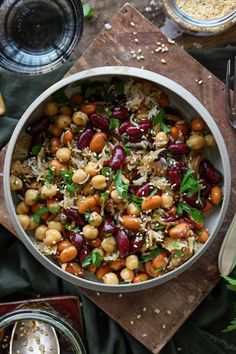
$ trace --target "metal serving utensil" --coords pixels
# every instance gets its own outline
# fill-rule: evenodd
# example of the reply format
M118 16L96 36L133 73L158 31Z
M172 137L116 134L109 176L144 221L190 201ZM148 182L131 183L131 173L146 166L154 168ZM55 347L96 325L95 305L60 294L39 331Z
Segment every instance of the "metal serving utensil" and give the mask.
M236 58L235 56L234 69L234 90L233 99L232 97L230 87L230 78L232 66L231 64L231 60L229 59L227 64L226 75L226 84L225 88L226 100L226 112L227 118L231 126L235 129L236 129Z
M32 320L23 320L15 323L13 328L9 346L9 354L17 354L15 353L26 354L32 353L39 354L47 353L54 354L60 354L60 348L57 335L55 329L50 325L46 323L40 321Z

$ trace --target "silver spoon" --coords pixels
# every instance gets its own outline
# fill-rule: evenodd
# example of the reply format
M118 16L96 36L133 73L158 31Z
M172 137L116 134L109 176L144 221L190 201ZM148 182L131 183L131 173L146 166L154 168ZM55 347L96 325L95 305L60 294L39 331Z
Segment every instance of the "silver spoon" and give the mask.
M236 264L236 213L226 234L219 253L218 260L218 266L221 274L226 276L230 274Z
M50 325L40 321L34 320L23 320L15 323L13 328L10 342L9 347L9 354L14 354L18 353L21 354L30 354L31 352L35 354L41 354L45 353L56 354L60 354L60 348L57 335L55 329Z

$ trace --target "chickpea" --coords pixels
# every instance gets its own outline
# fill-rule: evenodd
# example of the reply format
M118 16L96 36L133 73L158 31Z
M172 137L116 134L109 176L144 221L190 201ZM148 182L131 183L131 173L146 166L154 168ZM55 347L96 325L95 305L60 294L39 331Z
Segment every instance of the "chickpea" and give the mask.
M89 224L96 227L101 225L101 224L103 220L101 215L94 211L94 212L91 213L89 217Z
M57 176L58 175L59 175L61 171L66 171L67 169L67 167L63 164L57 160L55 159L50 162L50 166Z
M35 204L36 203L39 196L39 191L34 189L28 189L25 194L25 204L28 204L26 205L31 206Z
M212 134L208 134L204 136L205 140L205 145L208 147L214 147L216 146L216 142L214 136Z
M60 128L61 129L65 129L63 128L69 127L69 126L71 123L71 117L68 115L64 114L60 114L60 115L56 117L55 123L56 127Z
M18 221L19 221L21 225L24 230L28 228L30 224L30 217L28 215L20 214L21 215L17 215Z
M160 196L156 195L152 196L150 196L145 198L143 201L141 206L142 210L146 211L155 209L161 206L162 200L162 198Z
M110 266L108 265L110 264L105 264L101 266L96 272L96 276L98 280L102 280L105 274L109 273L111 270Z
M19 214L29 214L30 208L24 201L23 201L19 203L16 208L16 213Z
M145 273L141 273L137 275L136 275L133 280L133 283L137 283L142 282L148 280L148 275Z
M72 109L68 106L62 105L64 106L59 107L59 113L71 116L72 114Z
M48 246L52 246L57 244L57 243L61 241L62 237L61 233L57 230L53 229L48 229L45 233L44 243Z
M73 134L71 129L67 129L62 135L62 143L66 145L72 144L71 143L73 139Z
M173 238L187 238L190 234L190 229L188 224L186 223L180 223L174 226L169 229L169 236Z
M11 175L10 178L10 189L14 191L19 190L21 190L23 186L23 183L21 179L20 178L13 175Z
M43 110L44 114L48 117L52 117L56 115L58 111L58 107L57 107L56 103L51 100L47 101L46 101L43 106Z
M47 223L48 229L54 229L60 232L64 231L63 230L63 226L61 222L52 220L53 221L50 221Z
M121 219L121 224L126 228L130 230L139 230L141 226L141 220L136 217L129 215L123 215Z
M140 215L140 211L138 207L133 203L129 203L127 207L127 211L129 215L138 216Z
M107 134L103 132L97 132L92 138L91 143L90 141L89 147L91 151L97 153L101 153L105 145L105 142L107 138Z
M72 177L72 181L77 184L84 184L87 180L88 175L83 169L79 169L75 171L74 172Z
M57 185L53 184L47 184L42 187L41 193L40 195L42 199L46 199L52 197L56 195L58 191Z
M56 152L56 157L60 162L64 163L70 160L71 156L71 150L69 148L63 147L61 148L59 148Z
M98 190L101 190L105 188L107 184L106 182L106 178L102 175L97 175L92 178L91 183L93 187L94 188Z
M172 196L167 193L163 193L161 196L162 201L161 203L161 207L165 209L168 209L172 207L174 201Z
M93 196L89 196L83 199L84 200L79 201L78 205L78 209L79 213L83 214L92 210L98 205L98 203L97 199Z
M219 205L222 199L222 192L220 187L219 186L215 186L213 187L212 188L210 194L210 198L213 204L215 205Z
M35 239L39 241L43 241L45 239L46 235L46 231L48 231L48 227L45 225L40 225L36 228L35 233Z
M168 143L169 139L166 133L161 131L162 132L158 132L155 138L156 145L155 143L155 145L159 148L165 147Z
M203 119L201 118L194 118L191 123L191 126L192 130L199 132L203 131L206 127L206 125Z
M85 113L81 111L76 111L78 112L74 112L74 115L73 113L72 119L75 125L80 126L86 126L88 122L88 115Z
M108 237L107 237L102 240L101 246L104 250L105 251L111 253L115 251L116 247L116 242L114 237L112 236Z
M116 274L112 272L110 272L106 274L103 277L103 282L108 285L115 285L119 284L119 280Z
M99 171L99 169L97 163L93 162L88 162L88 163L85 167L85 172L91 176L94 177L92 176L96 176Z
M126 267L131 270L134 270L138 268L139 266L139 261L137 256L135 255L130 255L126 257Z
M193 150L195 151L196 150L202 149L205 145L205 141L204 137L198 134L194 134L189 137L189 138L186 142L189 147Z
M52 135L56 137L60 137L63 131L64 130L58 127L54 124L52 124L49 126L49 130Z
M52 139L51 137L50 144L50 152L54 154L55 154L58 149L60 144L60 140L59 137L53 137Z
M72 245L68 247L64 249L63 249L59 256L60 261L63 263L65 263L73 260L77 256L78 252L75 246Z
M123 268L120 273L121 278L125 281L130 283L130 281L131 283L134 277L134 273L133 270L131 270L127 268Z
M38 224L34 219L34 215L31 215L30 218L30 223L28 227L29 230L33 230L37 228L39 226L39 222Z
M113 271L118 271L124 267L125 267L125 259L123 258L119 258L121 259L116 259L116 260L111 262L110 265L110 266Z
M92 194L94 190L92 186L91 185L90 181L88 182L83 185L83 189L82 192L83 190L83 195L87 196Z
M117 190L116 189L111 192L111 197L114 202L118 204L121 203L122 199L122 198L119 194Z
M41 182L39 182L35 180L36 181L32 181L30 184L30 188L35 189L41 190L43 185L43 183Z
M85 238L89 239L93 239L97 238L98 234L98 230L97 228L93 226L88 224L83 227L83 233Z

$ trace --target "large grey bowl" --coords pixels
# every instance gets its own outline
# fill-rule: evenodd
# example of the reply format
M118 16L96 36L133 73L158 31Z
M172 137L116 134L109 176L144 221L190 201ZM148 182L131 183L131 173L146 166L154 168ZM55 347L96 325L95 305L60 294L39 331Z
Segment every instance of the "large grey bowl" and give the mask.
M203 254L214 240L221 225L228 207L231 185L231 176L229 159L226 147L222 136L213 118L206 109L191 93L175 82L161 75L145 70L130 67L118 66L111 66L89 69L63 79L52 86L39 96L28 108L21 118L14 131L8 146L4 168L4 192L9 214L20 239L34 256L48 269L60 277L78 286L100 291L109 292L129 292L141 290L156 286L176 277L181 273L193 265ZM211 230L211 236L204 246L191 258L185 263L174 270L157 278L135 284L107 285L100 282L94 277L80 278L72 275L66 272L41 253L35 246L33 237L21 227L16 216L15 207L17 200L16 194L11 192L9 184L9 180L11 160L17 140L21 137L29 124L38 119L41 115L43 102L53 93L59 89L68 85L67 92L73 92L73 84L77 81L86 79L95 80L108 80L113 77L119 77L125 79L130 77L144 79L148 80L158 85L169 97L171 104L174 104L187 120L191 120L194 117L199 116L203 118L207 124L215 138L217 146L211 154L210 150L208 158L214 163L214 166L224 174L224 183L223 190L224 198L222 204L213 211L206 219L206 226Z

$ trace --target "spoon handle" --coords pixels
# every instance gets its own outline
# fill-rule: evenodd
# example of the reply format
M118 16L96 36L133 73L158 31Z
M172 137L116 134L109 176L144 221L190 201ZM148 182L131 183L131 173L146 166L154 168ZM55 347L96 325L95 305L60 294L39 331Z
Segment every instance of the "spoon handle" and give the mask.
M226 234L219 253L218 260L218 266L221 274L226 276L227 275L232 271L236 263L236 213Z

